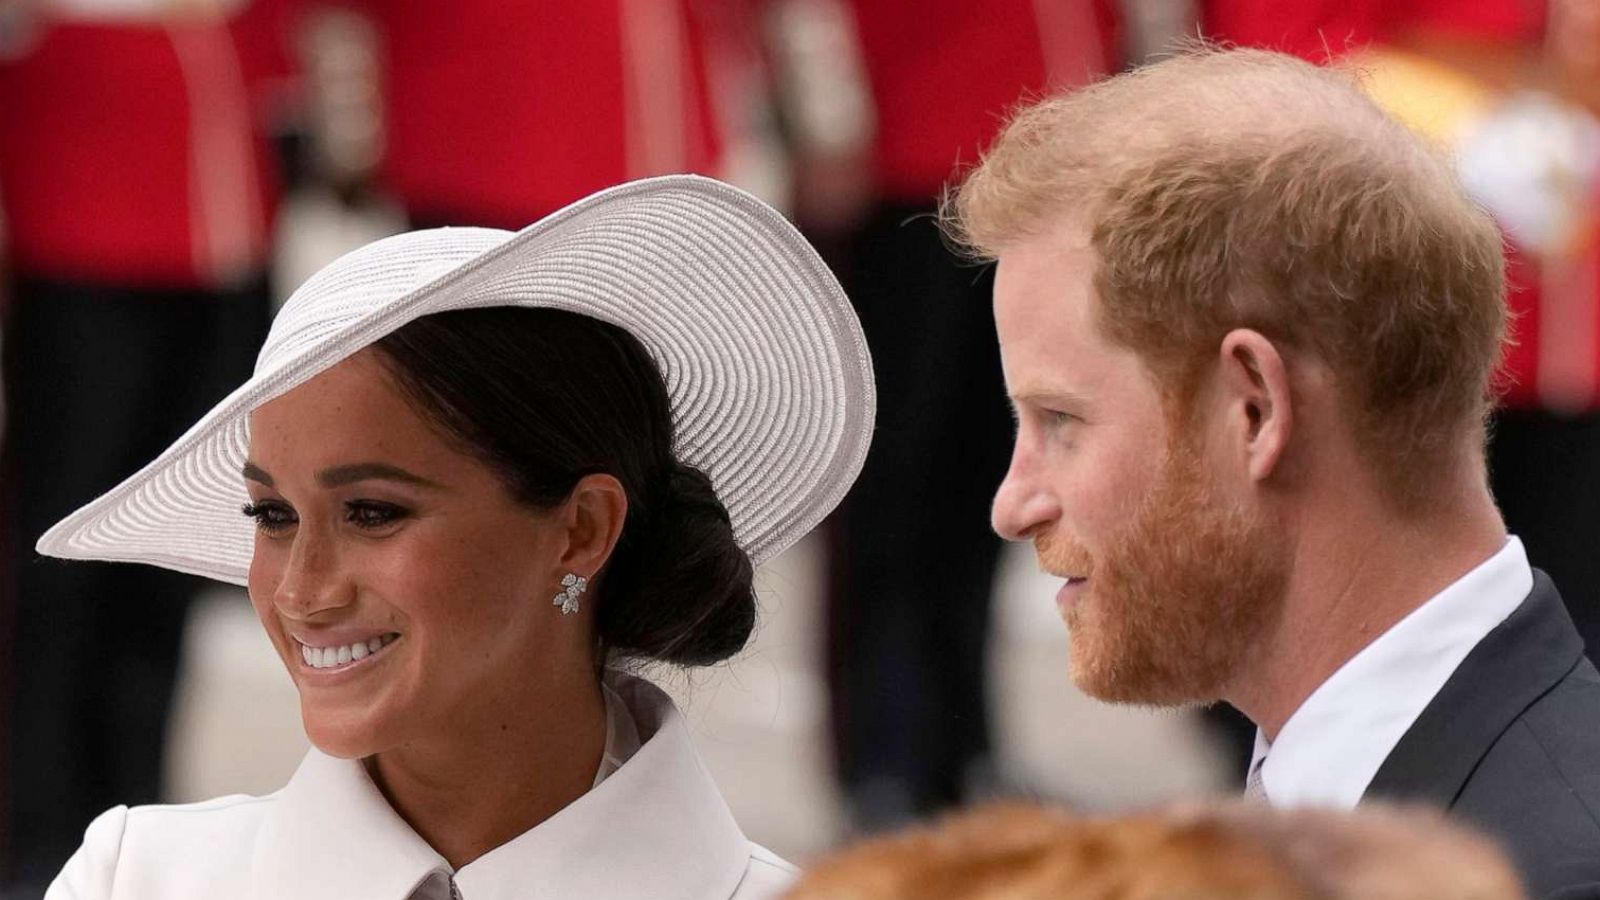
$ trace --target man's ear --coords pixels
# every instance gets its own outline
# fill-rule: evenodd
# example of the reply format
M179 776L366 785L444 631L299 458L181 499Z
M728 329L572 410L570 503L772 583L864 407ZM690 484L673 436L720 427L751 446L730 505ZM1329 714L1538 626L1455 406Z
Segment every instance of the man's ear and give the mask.
M1220 345L1219 384L1230 429L1237 425L1238 447L1245 454L1248 476L1253 481L1263 481L1275 471L1290 441L1293 425L1293 408L1288 371L1283 358L1271 340L1253 329L1234 329L1224 337Z
M562 570L592 578L608 560L620 536L627 515L628 503L625 490L619 480L608 474L590 474L578 481L562 508L562 522L566 529L566 547L561 557Z

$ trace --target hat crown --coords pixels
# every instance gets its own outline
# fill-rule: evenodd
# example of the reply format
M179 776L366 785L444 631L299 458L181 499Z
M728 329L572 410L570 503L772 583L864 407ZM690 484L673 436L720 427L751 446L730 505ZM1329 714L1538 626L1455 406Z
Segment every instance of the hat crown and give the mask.
M344 254L312 275L291 295L275 317L254 369L258 375L274 369L332 335L342 332L349 324L387 307L512 237L512 232L495 229L450 227L404 233L385 238Z

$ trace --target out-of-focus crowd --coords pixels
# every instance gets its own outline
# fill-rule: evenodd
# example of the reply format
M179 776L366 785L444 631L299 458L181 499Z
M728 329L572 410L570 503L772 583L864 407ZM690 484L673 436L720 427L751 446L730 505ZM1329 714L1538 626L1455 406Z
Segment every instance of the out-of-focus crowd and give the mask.
M43 529L153 456L250 370L273 300L307 273L275 268L284 247L309 238L278 226L312 206L354 223L520 227L609 184L669 172L701 172L748 186L785 208L827 256L859 312L878 373L879 423L862 478L829 524L828 660L834 766L857 830L878 832L960 805L995 781L985 682L990 595L1001 543L989 528L988 506L1005 469L1011 436L984 271L963 265L946 246L932 217L946 184L981 152L1012 105L1113 74L1194 35L1357 68L1379 102L1451 151L1468 186L1505 231L1516 325L1489 452L1495 497L1533 562L1561 584L1591 651L1600 646L1600 557L1591 546L1600 510L1600 3L1586 0L602 0L519 3L490 0L0 0L0 247L5 423L0 475L0 847L0 890L21 897L42 889L104 807L160 800L162 751L184 620L198 582L153 568L47 565L31 549ZM1086 826L1024 815L962 825L999 858L1070 858L1069 845L1112 839ZM1107 826L1141 860L1162 846L1193 854L1194 830L1251 830L1254 812ZM934 853L910 839L851 870L898 859L922 873L896 896L1044 896L1037 893L933 893L916 885L956 883ZM1222 709L1215 725L1237 741L1241 780L1254 729Z

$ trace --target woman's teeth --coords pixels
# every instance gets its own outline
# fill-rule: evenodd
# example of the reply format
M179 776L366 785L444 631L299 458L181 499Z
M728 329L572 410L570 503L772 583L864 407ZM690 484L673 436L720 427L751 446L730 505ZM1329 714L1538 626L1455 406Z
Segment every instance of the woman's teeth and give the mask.
M305 663L312 668L329 668L360 660L379 651L399 636L395 633L389 633L366 641L346 645L323 647L319 648L302 645L302 653Z

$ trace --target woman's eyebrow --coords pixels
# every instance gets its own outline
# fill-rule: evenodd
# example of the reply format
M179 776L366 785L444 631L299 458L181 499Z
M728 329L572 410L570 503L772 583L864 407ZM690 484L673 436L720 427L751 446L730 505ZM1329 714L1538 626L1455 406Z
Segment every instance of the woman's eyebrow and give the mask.
M338 466L323 470L317 476L318 483L325 488L336 488L367 480L391 480L426 488L438 489L442 486L430 480L393 465L379 462L364 462Z
M379 462L365 462L338 466L323 470L316 478L321 487L330 489L368 480L390 480L426 488L439 489L443 487L430 480L393 465ZM243 477L269 487L274 487L274 481L270 474L252 462L247 461L242 468Z

